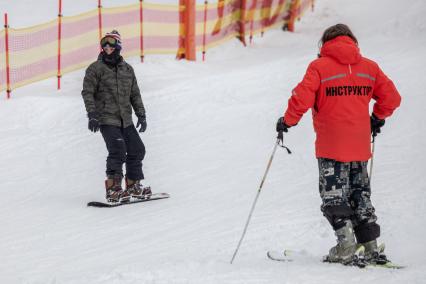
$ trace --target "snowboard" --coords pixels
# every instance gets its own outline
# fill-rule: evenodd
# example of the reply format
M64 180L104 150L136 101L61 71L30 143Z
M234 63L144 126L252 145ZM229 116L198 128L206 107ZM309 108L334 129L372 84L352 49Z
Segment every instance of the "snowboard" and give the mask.
M103 202L93 201L88 203L87 206L94 207L100 207L105 208L116 207L120 206L127 205L144 202L157 200L162 199L168 198L171 196L167 193L154 193L141 199L137 199L133 198L128 202L118 203L120 202L115 203Z
M272 260L276 261L287 262L297 262L299 261L303 263L321 262L337 264L333 262L329 262L324 260L319 257L312 256L308 252L304 250L300 251L290 250L287 249L282 251L267 251L267 257ZM376 267L392 269L400 269L405 268L405 266L399 265L389 261L387 263L381 264L374 264L362 262L348 265L346 266L352 266L360 268L369 268Z

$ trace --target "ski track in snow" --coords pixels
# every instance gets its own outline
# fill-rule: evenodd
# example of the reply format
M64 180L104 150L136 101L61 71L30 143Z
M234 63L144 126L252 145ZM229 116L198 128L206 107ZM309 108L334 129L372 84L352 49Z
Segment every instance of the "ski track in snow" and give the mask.
M426 129L424 123L426 81L422 79L425 62L426 31L424 19L426 4L420 0L412 0L408 6L402 1L384 1L317 0L315 13L308 12L297 25L297 33L283 33L280 29L266 32L263 38L256 36L252 46L245 48L235 40L208 51L206 62L176 62L172 56L147 56L145 64L140 64L137 58L128 60L135 68L147 111L148 129L141 136L147 148L144 171L154 191L171 193L170 199L108 209L85 207L89 200L102 200L106 150L101 135L89 133L81 93L84 70L62 76L62 91L56 91L55 78L14 90L11 99L0 98L0 185L5 201L0 208L0 283L156 283L423 283L426 275L424 236L426 232L425 161ZM358 38L362 53L375 60L394 81L403 98L402 106L387 122L377 141L372 184L372 199L377 211L388 256L397 263L407 265L403 270L361 269L314 262L275 263L267 259L266 250L286 248L305 248L320 259L336 241L328 222L321 216L316 160L314 156L314 135L309 112L285 137L285 142L294 153L289 156L284 150L278 149L244 241L233 265L228 263L236 246L275 142L275 121L282 113L293 88L301 79L306 68L317 52L317 42L325 28L338 22L348 23ZM17 2L15 15L26 1ZM22 19L22 26L35 19ZM0 1L0 7L5 11L6 1ZM49 5L47 1L39 1L41 5Z

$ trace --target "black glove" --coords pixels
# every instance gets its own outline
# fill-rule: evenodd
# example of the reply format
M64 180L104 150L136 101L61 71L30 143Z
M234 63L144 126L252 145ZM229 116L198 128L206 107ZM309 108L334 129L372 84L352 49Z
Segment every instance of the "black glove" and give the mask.
M93 132L96 133L100 128L99 120L98 116L99 117L97 112L92 112L87 114L89 119L88 124L88 129Z
M377 136L378 133L381 133L381 127L384 126L385 122L385 120L384 119L380 119L375 116L374 113L373 113L370 118L371 128L371 132L373 137Z
M285 117L280 117L277 122L276 127L276 131L279 132L286 132L286 133L288 132L288 128L292 127L290 126L289 126L285 123L284 118Z
M140 126L139 132L145 132L145 131L147 127L146 116L144 115L138 115L138 119L136 127L137 129Z

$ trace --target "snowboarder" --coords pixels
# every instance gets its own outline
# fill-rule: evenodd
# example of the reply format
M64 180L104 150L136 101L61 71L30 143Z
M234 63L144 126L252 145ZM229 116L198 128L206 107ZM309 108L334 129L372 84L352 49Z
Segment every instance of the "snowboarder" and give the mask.
M365 260L370 263L382 263L387 261L382 246L377 246L377 238L381 235L374 208L370 199L370 182L367 170L367 163L371 156L370 135L374 138L383 126L386 120L400 104L401 98L392 81L386 76L375 62L364 57L360 53L357 39L348 27L342 23L326 28L319 43L320 53L317 59L311 62L302 81L293 89L284 117L279 118L276 127L277 132L287 132L289 128L296 125L307 110L312 109L313 122L316 135L315 145L319 168L319 189L322 200L321 210L333 228L337 237L337 245L331 248L325 261L349 264L356 258L354 254L362 243L365 249ZM369 106L370 99L376 100L370 117Z
M85 74L82 93L88 118L88 129L93 132L100 130L105 141L108 152L106 167L107 178L105 182L107 202L128 202L131 197L138 198L151 194L150 188L141 184L144 177L142 169L142 161L145 155L145 147L136 129L139 128L139 132L144 132L147 126L145 110L133 68L126 62L120 54L122 47L120 33L114 30L101 39L100 44L102 49L97 60L88 67ZM123 169L123 163L126 163L126 187L122 189ZM132 119L132 107L138 119L135 129Z

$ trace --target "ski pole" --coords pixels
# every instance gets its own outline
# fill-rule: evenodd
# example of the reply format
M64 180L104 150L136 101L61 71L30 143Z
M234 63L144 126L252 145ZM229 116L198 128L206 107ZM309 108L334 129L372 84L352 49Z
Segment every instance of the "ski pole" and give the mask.
M232 264L237 254L242 242L247 230L250 221L257 202L259 196L262 188L265 181L274 157L277 147L278 146L280 146L286 149L289 154L291 154L291 152L287 147L283 145L283 133L279 132L276 143L275 143L271 156L267 165L266 170L263 177L253 203L247 220L244 228L243 233L239 241L236 249L233 255L230 263ZM280 144L281 141L281 146Z
M373 137L372 146L372 155L370 161L370 171L369 175L370 181L370 186L371 184L372 175L373 165L374 158L375 144L375 137Z

